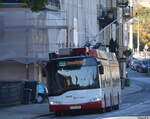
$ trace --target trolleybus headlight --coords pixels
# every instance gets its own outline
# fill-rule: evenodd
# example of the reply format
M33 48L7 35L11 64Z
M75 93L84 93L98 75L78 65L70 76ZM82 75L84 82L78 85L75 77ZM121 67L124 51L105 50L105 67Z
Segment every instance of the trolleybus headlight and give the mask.
M96 102L102 100L100 98L96 97L97 98L90 99L90 102Z
M57 101L50 101L50 105L54 105L61 104L61 102Z

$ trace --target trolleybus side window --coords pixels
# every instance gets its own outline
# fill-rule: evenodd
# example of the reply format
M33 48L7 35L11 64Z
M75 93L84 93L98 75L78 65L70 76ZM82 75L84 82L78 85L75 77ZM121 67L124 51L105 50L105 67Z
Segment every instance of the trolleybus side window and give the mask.
M105 88L105 72L106 74L105 70L105 66L101 65L99 66L98 66L100 78L101 86L101 88Z
M108 73L107 69L107 65L104 65L104 73L105 71L104 75L104 79L103 80L104 84L104 88L108 87L107 86L107 73Z
M106 66L106 86L109 87L110 87L111 83L110 70L109 66Z
M108 69L106 65L105 68L105 87L108 87Z
M112 86L115 87L115 74L116 76L115 70L113 66L111 66L111 70L112 80Z
M116 68L117 72L117 76L116 79L117 77L117 82L118 82L117 86L118 86L122 85L120 83L120 79L119 68L118 67Z
M113 66L111 67L112 79L112 83L113 87L118 87L119 85L119 71L117 67L118 66Z

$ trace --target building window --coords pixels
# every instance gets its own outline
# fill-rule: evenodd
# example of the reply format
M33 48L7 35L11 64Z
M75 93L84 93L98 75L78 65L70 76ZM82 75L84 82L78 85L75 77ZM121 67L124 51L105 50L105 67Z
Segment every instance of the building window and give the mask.
M56 8L60 8L60 4L59 0L48 0L50 5L53 6L58 7Z

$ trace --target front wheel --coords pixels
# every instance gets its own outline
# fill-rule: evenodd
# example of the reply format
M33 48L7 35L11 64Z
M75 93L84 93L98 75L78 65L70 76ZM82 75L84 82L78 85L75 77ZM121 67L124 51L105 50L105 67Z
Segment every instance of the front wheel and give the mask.
M61 116L61 112L55 112L55 116L58 116L56 117Z

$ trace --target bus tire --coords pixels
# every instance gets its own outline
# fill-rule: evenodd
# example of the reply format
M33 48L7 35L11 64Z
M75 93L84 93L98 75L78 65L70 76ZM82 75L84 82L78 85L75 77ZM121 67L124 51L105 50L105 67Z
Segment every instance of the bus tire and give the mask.
M119 110L119 104L115 105L115 109L114 107L115 110Z
M114 106L116 107L113 109L118 110L119 110L119 93L118 96L118 104Z
M55 112L55 116L58 116L56 117L61 116L61 112Z
M109 111L110 113L113 109L112 96L110 94L110 104Z

